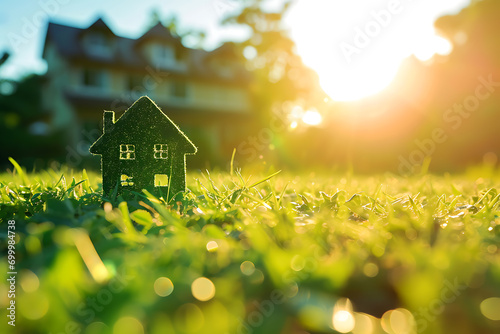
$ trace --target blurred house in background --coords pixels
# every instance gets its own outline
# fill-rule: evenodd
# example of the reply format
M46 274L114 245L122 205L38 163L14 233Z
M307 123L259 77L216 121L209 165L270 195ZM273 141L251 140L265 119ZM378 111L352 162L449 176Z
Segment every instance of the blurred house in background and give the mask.
M124 111L140 96L146 95L153 99L169 117L179 125L200 149L197 161L227 159L233 147L237 147L253 120L251 99L248 87L251 78L231 43L227 43L212 52L184 47L179 39L160 23L156 24L136 40L115 35L101 18L85 29L49 22L42 56L47 61L47 71L42 89L42 107L50 116L51 128L64 129L67 135L68 144L84 152L102 131L102 110L114 110L119 114Z

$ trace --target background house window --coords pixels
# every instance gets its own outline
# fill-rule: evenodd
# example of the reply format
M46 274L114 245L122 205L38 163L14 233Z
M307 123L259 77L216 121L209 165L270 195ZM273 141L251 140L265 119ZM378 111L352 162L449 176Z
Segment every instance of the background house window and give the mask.
M177 48L175 51L175 58L178 63L182 63L186 62L188 58L188 54L186 50L187 49L183 49Z
M120 159L123 160L134 160L135 158L135 145L127 144L121 144L120 147Z
M111 57L112 53L111 40L106 36L100 33L92 33L86 36L86 46L88 53L89 53L95 56L107 57Z
M175 67L176 63L175 51L173 47L159 44L154 44L152 52L152 60L154 65L164 69L169 68Z
M155 174L154 179L154 183L155 187L163 187L168 186L168 175L164 174Z
M168 61L174 59L175 59L175 51L172 47L159 45L157 49L157 54L160 59Z
M185 72L188 70L187 65L187 61L188 55L187 51L182 48L182 46L178 46L170 44L163 44L158 42L152 44L146 48L147 55L153 66L157 67L163 70L167 70L177 72Z
M186 83L182 81L175 81L171 83L170 88L170 96L180 99L184 99L187 98L188 92L188 88Z
M123 174L122 174L120 178L121 186L132 186L134 185L133 178L128 176L129 175Z
M214 60L211 62L211 66L216 73L220 76L226 78L234 78L235 76L235 69L237 68L237 64L234 64L234 62L228 61L224 61L217 59L219 60Z
M106 74L104 71L98 70L84 69L83 72L83 85L89 87L104 88L107 86L106 81L107 81Z
M127 87L129 91L139 92L144 90L143 76L133 74L128 76Z
M154 147L154 158L157 159L167 159L167 157L168 149L166 144L155 144Z

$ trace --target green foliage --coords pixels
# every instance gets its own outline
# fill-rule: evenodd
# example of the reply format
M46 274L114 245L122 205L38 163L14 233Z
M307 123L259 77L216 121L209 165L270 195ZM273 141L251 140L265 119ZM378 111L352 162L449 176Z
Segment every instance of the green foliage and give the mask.
M354 315L358 333L415 333L414 322L422 333L493 333L496 324L481 313L480 304L487 298L500 296L499 174L486 179L470 174L458 177L423 175L405 178L387 174L375 177L361 176L269 173L256 178L240 172L188 174L188 192L176 202L145 191L126 201L121 198L102 198L99 178L95 173L50 170L28 175L16 164L15 171L0 176L2 236L6 236L7 220L16 219L16 253L18 277L16 333L71 333L76 329L83 333L320 333L333 332L332 316L343 306ZM366 319L372 324L372 331L361 331ZM5 254L1 262L3 272L7 272ZM7 323L2 320L0 327L4 333ZM0 286L7 291L5 279Z
M0 166L3 168L9 166L8 157L13 156L21 163L25 166L33 166L34 163L41 164L40 159L51 160L61 158L64 153L64 146L62 145L61 134L56 131L42 135L33 130L33 125L39 125L43 128L46 123L42 109L42 101L41 88L43 84L43 76L31 74L14 83L0 79L0 84L6 84L12 86L13 92L5 96L0 89L0 132L3 134L0 137L0 145L2 149L0 153Z
M234 6L239 9L223 18L222 25L234 27L244 27L251 33L248 39L235 44L243 55L245 50L252 55L241 60L245 62L247 68L251 70L254 82L251 88L254 96L253 101L257 113L264 125L268 126L270 120L273 116L269 111L280 109L283 103L303 104L307 107L321 105L326 96L320 87L317 74L303 64L302 60L296 51L296 46L283 20L293 1L283 1L281 8L276 11L270 12L264 8L272 1L262 0L250 0L238 4L242 7Z
M1 66L7 61L10 56L10 53L8 52L3 52L2 57L0 59L0 66Z

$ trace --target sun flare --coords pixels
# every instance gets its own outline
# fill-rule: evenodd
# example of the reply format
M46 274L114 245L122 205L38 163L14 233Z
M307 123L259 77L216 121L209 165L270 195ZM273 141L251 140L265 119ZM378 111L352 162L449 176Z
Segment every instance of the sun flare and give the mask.
M437 54L445 55L451 52L452 46L449 41L437 35L433 27L434 20L445 12L459 8L468 2L463 0L446 0L438 5L428 0L413 2L408 0L394 1L366 0L361 6L359 2L314 0L298 0L287 15L287 21L291 29L291 34L297 45L297 49L305 64L318 73L322 89L335 101L348 101L357 100L380 92L392 82L403 60L412 55L424 62Z

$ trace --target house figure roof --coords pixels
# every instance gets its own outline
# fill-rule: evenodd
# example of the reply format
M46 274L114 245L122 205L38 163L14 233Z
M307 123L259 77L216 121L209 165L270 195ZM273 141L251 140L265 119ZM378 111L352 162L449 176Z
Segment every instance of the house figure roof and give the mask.
M125 132L127 137L131 135L130 131L135 131L135 134L139 134L146 137L150 136L154 133L166 138L175 138L178 142L179 148L186 154L196 154L197 148L191 141L178 127L149 97L143 96L136 101L120 118L111 124L106 124L105 118L105 131L101 137L90 147L91 154L101 154L109 141L110 137L123 137Z

